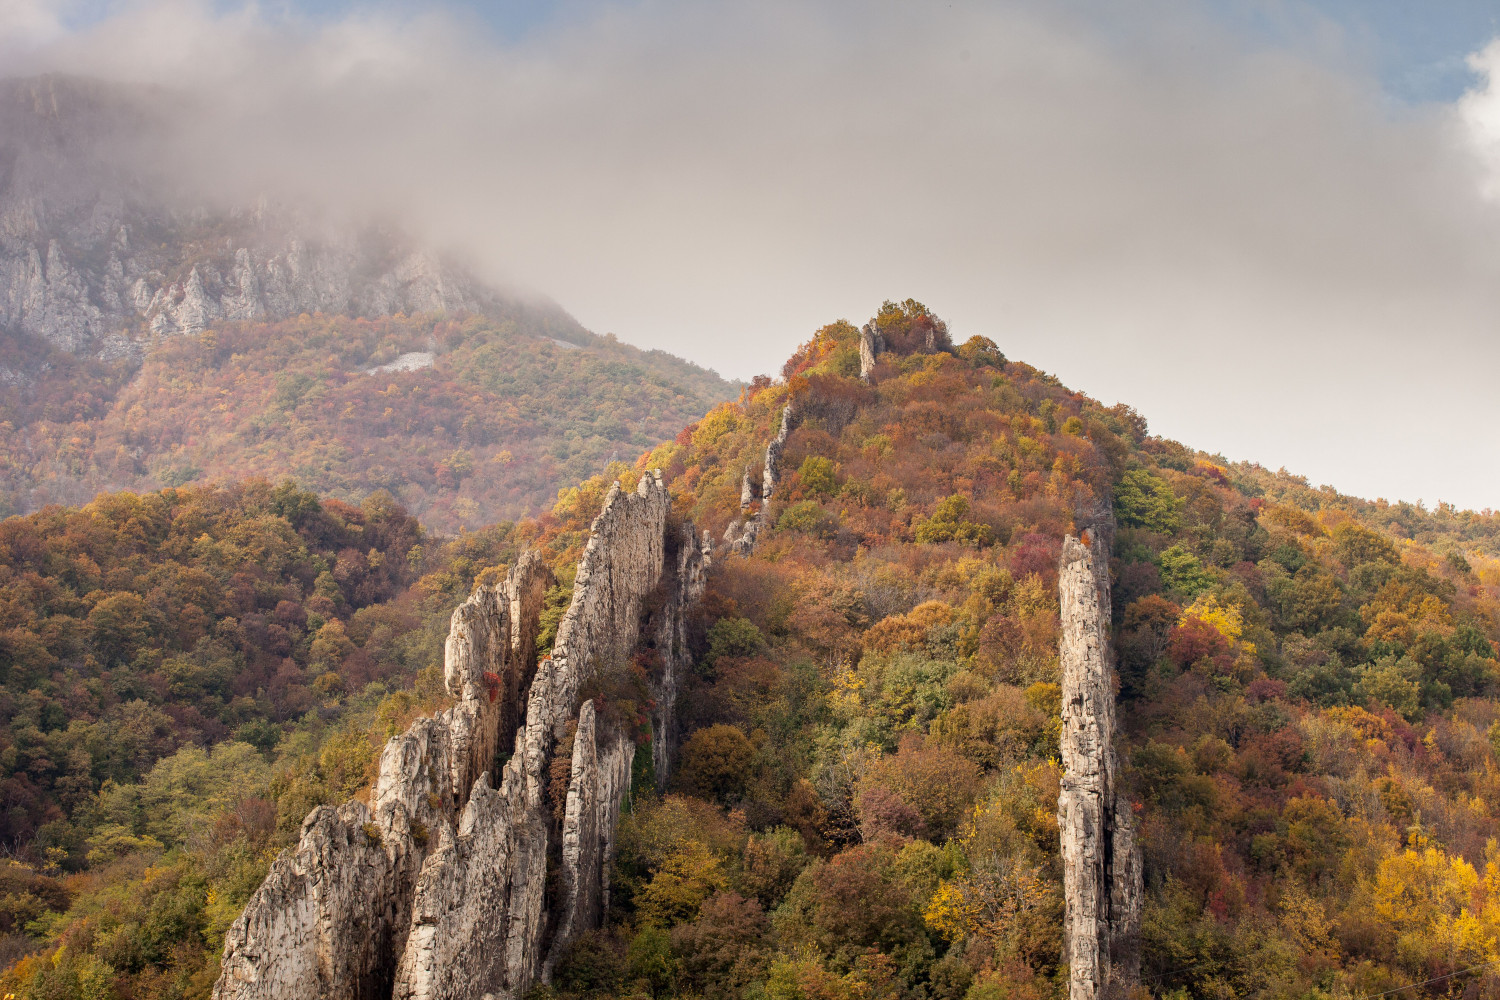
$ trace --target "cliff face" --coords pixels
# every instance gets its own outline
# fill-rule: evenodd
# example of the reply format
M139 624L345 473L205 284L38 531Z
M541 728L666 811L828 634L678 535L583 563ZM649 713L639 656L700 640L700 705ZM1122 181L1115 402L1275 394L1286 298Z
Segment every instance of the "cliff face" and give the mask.
M551 658L535 663L535 634L548 574L534 555L521 559L500 588L481 588L454 613L444 672L455 707L417 723L386 746L371 810L356 802L312 813L296 850L284 853L227 936L217 1000L281 997L443 999L516 996L547 974L573 937L603 919L617 816L629 790L636 745L578 695L593 678L624 663L642 643L655 645L664 663L655 685L660 714L652 756L665 762L677 682L687 661L684 616L702 592L709 554L689 527L669 546L669 497L659 475L647 475L633 494L614 487L592 530ZM547 797L549 764L570 722L575 722L569 786L560 826ZM514 746L495 784L493 778L499 749ZM660 589L667 596L654 611L646 603ZM549 871L560 888L549 896Z
M652 764L658 791L664 791L670 774L670 751L677 741L676 695L691 664L686 626L688 612L701 598L707 583L707 572L712 563L712 544L706 531L700 537L690 525L683 525L680 531L674 572L670 577L670 587L663 607L655 614L648 639L661 661L659 677L652 685Z
M1064 922L1064 953L1068 960L1071 1000L1091 1000L1123 996L1140 974L1139 938L1142 873L1131 802L1121 789L1115 745L1115 672L1110 665L1110 608L1109 547L1100 531L1082 541L1070 534L1064 542L1058 588L1062 609L1062 637L1059 647L1062 663L1062 789L1058 797L1058 827L1061 832L1067 917Z
M319 227L291 212L258 204L214 207L185 199L158 162L173 135L174 101L163 94L62 77L0 81L0 329L35 336L66 352L138 358L153 338L197 332L223 320L271 320L318 312L362 316L441 311L482 312L499 299L460 268L386 230Z
M1118 783L1118 762L1113 743L1115 731L1114 678L1109 656L1110 597L1107 544L1097 531L1092 539L1065 538L1059 578L1061 614L1062 720L1061 752L1064 769L1058 807L1066 902L1063 949L1070 966L1070 1000L1094 1000L1106 996L1123 996L1139 974L1138 936L1142 894L1141 865L1130 802Z

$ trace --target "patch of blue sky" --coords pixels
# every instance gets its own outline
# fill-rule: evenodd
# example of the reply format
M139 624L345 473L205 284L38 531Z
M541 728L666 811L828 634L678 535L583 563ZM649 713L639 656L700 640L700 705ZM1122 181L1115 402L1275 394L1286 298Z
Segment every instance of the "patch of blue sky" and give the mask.
M1205 0L1210 9L1234 30L1256 33L1270 43L1296 46L1334 47L1372 73L1391 96L1410 103L1452 102L1478 82L1467 58L1500 35L1500 3L1495 0Z

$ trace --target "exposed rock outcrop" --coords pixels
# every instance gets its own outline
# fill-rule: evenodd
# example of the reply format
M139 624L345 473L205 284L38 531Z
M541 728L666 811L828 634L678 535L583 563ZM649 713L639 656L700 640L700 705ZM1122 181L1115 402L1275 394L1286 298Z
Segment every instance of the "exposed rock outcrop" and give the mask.
M297 849L283 854L228 935L217 1000L281 997L467 1000L484 996L517 997L550 969L577 934L600 923L605 912L615 824L629 790L636 747L631 735L601 716L580 691L648 645L663 664L652 682L659 706L651 753L664 773L676 686L688 660L685 615L701 595L709 559L707 545L691 527L669 528L670 498L659 474L650 474L629 494L615 485L594 524L550 658L535 662L537 622L549 575L535 555L523 556L501 587L481 587L455 612L445 654L445 679L455 707L416 724L385 747L372 811L356 802L312 814ZM560 825L548 796L551 757L575 720L569 781ZM495 785L495 763L503 745L514 748ZM549 896L549 874L555 867L557 892Z
M860 378L868 382L872 375L877 356L885 350L884 338L870 322L861 327L859 348L860 360Z
M790 399L783 408L777 433L767 445L761 481L761 506L757 512L731 524L725 533L724 541L731 552L747 554L753 550L759 535L771 514L771 502L775 494L780 470L781 455L796 420L797 413ZM751 506L747 497L749 482L748 469L742 486L741 505L742 511Z
M559 959L581 930L600 925L608 902L608 880L613 851L613 833L620 805L628 789L634 744L619 734L599 745L594 702L588 700L581 708L576 731L561 839L561 914L544 970L544 977L549 978Z
M1109 646L1110 610L1108 549L1101 529L1080 539L1069 536L1064 540L1059 579L1061 614L1062 720L1061 751L1064 770L1058 808L1066 903L1064 953L1070 968L1070 1000L1087 1000L1123 996L1139 977L1138 936L1142 893L1141 868L1131 804L1120 786L1115 748L1115 693Z
M623 664L639 642L643 603L662 581L670 499L658 475L647 475L634 493L624 493L616 483L595 523L575 580L573 600L560 625L552 656L539 665L528 696L526 720L515 740L515 753L505 767L497 796L482 793L484 800L465 812L455 841L437 851L424 868L415 892L414 928L396 972L394 994L400 1000L518 995L542 973L544 949L560 950L601 911L602 887L590 868L613 850L614 820L628 782L634 744L619 734L604 734L596 724L592 701L579 708L579 690L602 671ZM575 717L574 756L563 828L564 840L571 822L575 841L589 831L596 842L558 857L565 902L556 928L550 928L546 897L549 850L555 843L547 785L552 752Z
M670 591L653 624L650 640L660 662L658 677L652 684L652 764L658 791L665 791L670 773L670 752L677 742L676 697L691 663L687 631L688 614L701 598L707 583L707 573L712 564L712 543L706 531L700 538L691 526L683 525L676 557L675 571L670 577Z
M173 142L184 141L174 100L163 93L77 78L45 77L0 81L0 330L36 336L65 352L139 358L153 338L198 332L224 320L272 320L319 312L373 317L405 312L484 312L502 300L461 268L385 229L321 226L288 209L259 204L227 208L199 205L167 171Z

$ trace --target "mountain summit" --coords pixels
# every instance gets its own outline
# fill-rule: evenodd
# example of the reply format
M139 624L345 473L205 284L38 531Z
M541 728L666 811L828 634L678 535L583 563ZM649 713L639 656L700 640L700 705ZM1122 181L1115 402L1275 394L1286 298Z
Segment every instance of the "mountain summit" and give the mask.
M644 352L588 332L555 304L503 294L449 258L384 224L327 224L299 208L258 199L237 205L214 192L201 195L164 163L178 146L182 95L74 78L52 76L0 82L0 386L0 421L14 432L0 448L0 513L24 511L52 501L81 502L103 489L170 486L203 478L288 477L354 499L384 487L433 525L449 529L520 515L550 502L557 489L659 439L733 392L719 376L659 352Z
M320 229L287 207L273 207L263 198L248 206L212 207L188 202L172 193L171 174L149 164L147 149L171 136L171 97L77 78L49 76L0 82L0 296L0 326L38 337L69 353L97 352L103 359L141 354L152 338L201 331L222 321L277 320L307 312L372 317L402 313L485 312L507 303L505 298L438 254L382 227Z

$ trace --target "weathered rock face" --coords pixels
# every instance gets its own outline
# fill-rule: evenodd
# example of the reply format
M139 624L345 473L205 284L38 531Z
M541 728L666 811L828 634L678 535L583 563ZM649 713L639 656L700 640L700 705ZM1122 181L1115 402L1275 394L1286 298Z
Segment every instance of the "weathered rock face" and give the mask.
M383 754L371 811L357 802L311 815L297 850L284 853L228 935L217 1000L282 997L425 1000L518 996L550 970L575 935L599 924L607 906L607 883L619 810L629 791L635 744L599 716L592 700L579 704L579 691L599 674L623 664L642 643L655 646L664 666L653 683L661 715L663 774L678 680L687 664L685 615L702 594L709 557L706 545L689 526L669 535L670 498L658 474L646 476L633 494L614 488L595 523L551 657L535 662L537 621L550 576L536 556L522 557L500 588L481 587L455 612L445 654L445 679L456 705L391 740ZM575 720L570 777L561 825L546 794L550 760L570 721ZM515 749L494 785L498 752L507 745ZM648 597L664 588L661 606L647 614ZM558 892L549 898L549 870L556 868Z
M877 356L885 350L884 338L873 325L867 323L861 328L859 349L860 357L860 378L868 382L873 372Z
M267 878L227 933L222 971L214 996L262 1000L280 1000L287 997L378 998L389 994L391 957L399 948L407 920L400 887L416 871L420 848L414 841L410 819L398 803L374 815L362 804L353 800L338 809L320 807L305 820L297 848L283 853L273 864Z
M175 117L171 101L160 94L80 79L49 76L0 82L0 330L32 334L67 352L138 358L153 338L200 331L223 320L274 320L313 312L367 316L439 311L483 311L496 301L493 293L458 268L386 231L319 228L291 212L262 205L212 209L184 202L176 185L156 168Z
M781 455L796 420L797 412L789 400L783 409L777 434L767 445L762 476L760 509L753 515L734 522L725 530L724 541L731 552L747 554L753 550L759 534L770 515L770 504L775 492L780 470ZM741 510L746 512L750 505L748 469L742 488Z
M415 892L414 927L396 972L394 996L403 1000L517 995L549 969L541 956L560 953L579 931L595 926L603 908L603 881L621 799L627 790L635 745L621 734L602 732L591 701L578 706L578 691L598 673L624 663L640 642L643 604L663 580L670 498L658 475L644 477L634 494L614 487L595 523L576 577L572 602L560 625L552 656L539 665L529 691L525 724L515 738L515 754L506 765L498 794L476 791L453 845L441 848L425 865ZM568 722L576 718L574 752L562 831L553 831L552 804L545 798L551 755ZM546 900L549 857L560 839L561 850L556 859L564 888L554 924Z
M1110 604L1107 550L1098 531L1092 545L1071 536L1065 539L1060 568L1062 699L1062 758L1064 769L1058 808L1066 901L1065 954L1070 966L1070 1000L1094 1000L1106 996L1123 996L1139 975L1138 939L1142 885L1131 803L1120 787L1115 749L1115 691L1109 651Z
M665 791L670 773L670 752L677 742L676 696L691 665L687 631L687 615L701 598L707 583L707 573L712 564L712 544L706 532L700 537L690 525L682 525L674 572L667 577L670 588L664 607L655 615L649 639L661 662L658 679L652 682L652 764L658 791Z
M547 979L569 945L581 930L600 925L608 902L608 879L613 850L613 833L620 805L629 786L631 765L636 747L627 739L617 734L600 746L593 701L585 702L581 708L576 731L564 820L561 833L561 895L560 920L543 970Z

